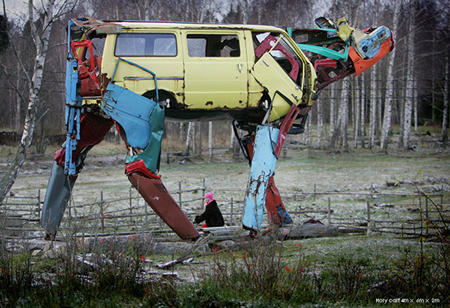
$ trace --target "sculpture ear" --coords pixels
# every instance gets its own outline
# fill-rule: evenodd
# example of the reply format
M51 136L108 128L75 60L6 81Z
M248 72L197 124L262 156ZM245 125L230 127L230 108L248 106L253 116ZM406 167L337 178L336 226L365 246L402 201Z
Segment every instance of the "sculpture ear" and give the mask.
M315 19L315 22L319 28L326 29L336 29L336 27L334 23L329 19L325 17L320 17Z

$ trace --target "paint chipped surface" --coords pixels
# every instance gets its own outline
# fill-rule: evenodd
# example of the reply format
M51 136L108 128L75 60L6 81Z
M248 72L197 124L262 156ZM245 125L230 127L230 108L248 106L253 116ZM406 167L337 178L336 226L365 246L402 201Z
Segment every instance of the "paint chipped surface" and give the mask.
M243 224L247 227L257 230L261 228L263 218L267 188L270 177L273 176L277 160L274 154L273 142L276 146L279 130L268 126L258 126L255 139L254 148L254 156L252 162L245 199L243 220Z

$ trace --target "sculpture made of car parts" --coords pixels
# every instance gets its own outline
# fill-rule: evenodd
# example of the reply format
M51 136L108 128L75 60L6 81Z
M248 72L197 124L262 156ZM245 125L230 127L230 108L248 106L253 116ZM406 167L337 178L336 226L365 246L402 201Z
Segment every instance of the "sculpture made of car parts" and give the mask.
M71 20L68 26L68 49L66 75L66 113L67 139L61 149L57 151L42 210L41 224L50 239L56 235L78 174L81 170L88 151L102 140L114 123L129 150L125 162L128 179L145 200L181 239L196 239L200 233L170 195L158 175L161 146L165 117L194 120L233 119L235 131L244 155L250 162L250 173L247 186L242 225L252 233L260 231L265 207L272 225L292 224L272 177L287 134L302 134L307 115L319 93L326 85L355 73L359 74L371 66L393 49L394 41L391 31L384 27L372 28L361 31L348 26L344 17L335 25L324 17L316 19L319 29L283 29L268 26L102 21L91 18ZM238 128L249 132L242 139L237 132ZM103 47L102 55L96 54L96 49Z

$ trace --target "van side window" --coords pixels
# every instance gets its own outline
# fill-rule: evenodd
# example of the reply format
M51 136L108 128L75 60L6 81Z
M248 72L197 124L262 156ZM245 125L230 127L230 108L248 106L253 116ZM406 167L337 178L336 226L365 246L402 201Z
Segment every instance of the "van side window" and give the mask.
M188 53L190 57L240 57L240 52L239 39L238 35L231 35L209 34L187 34Z
M137 57L141 56L150 57L175 57L177 54L177 47L175 35L170 33L124 33L117 36L115 51L115 56L126 56Z

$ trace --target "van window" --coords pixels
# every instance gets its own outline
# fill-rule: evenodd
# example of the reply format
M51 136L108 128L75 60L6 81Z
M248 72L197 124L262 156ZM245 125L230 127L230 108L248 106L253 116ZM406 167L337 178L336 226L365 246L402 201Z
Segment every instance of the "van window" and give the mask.
M177 54L177 47L175 35L170 33L125 33L123 34L119 34L116 41L115 56L128 56L165 57L175 57Z
M239 39L238 35L231 35L209 34L187 34L188 53L190 57L240 57L240 52Z

